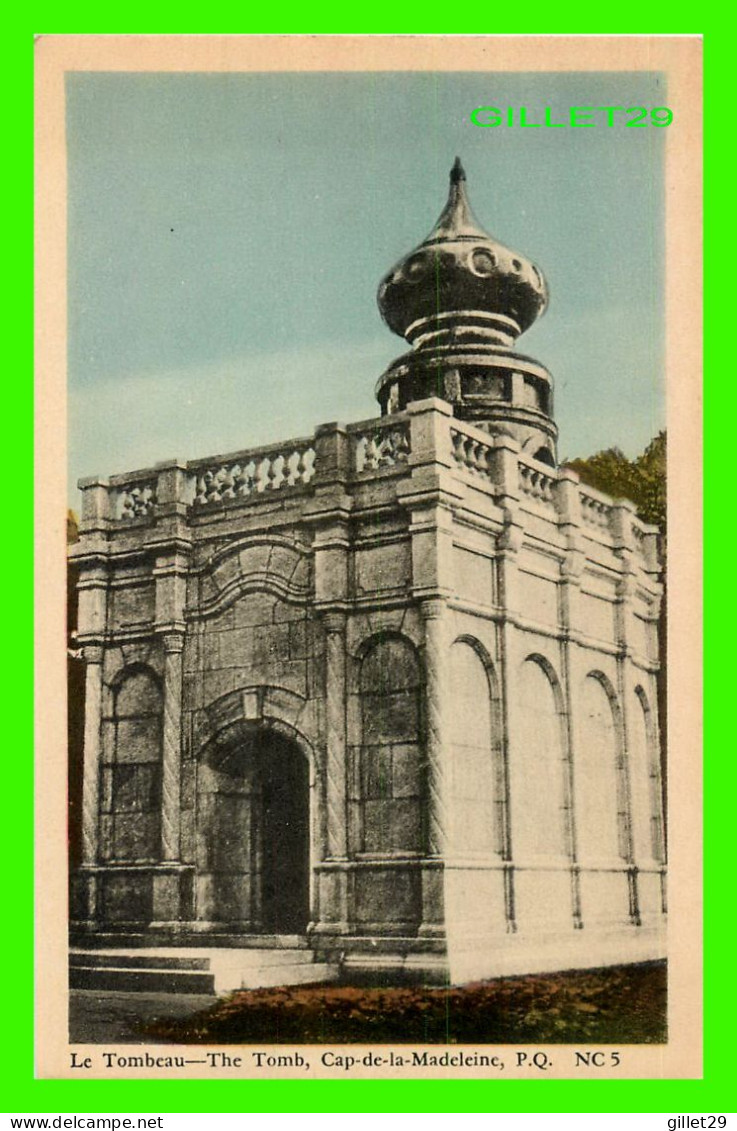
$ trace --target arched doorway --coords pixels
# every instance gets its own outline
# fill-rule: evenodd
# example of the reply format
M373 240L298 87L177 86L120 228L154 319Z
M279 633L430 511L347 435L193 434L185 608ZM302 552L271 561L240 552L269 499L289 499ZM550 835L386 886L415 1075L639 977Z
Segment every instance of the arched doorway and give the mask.
M272 732L265 732L255 752L260 782L261 866L261 928L268 933L298 933L305 930L309 915L309 784L307 760L295 744Z
M309 796L309 762L296 741L265 725L251 726L240 723L206 750L200 770L198 798L199 891L197 918L251 933L303 933L309 921L310 839Z

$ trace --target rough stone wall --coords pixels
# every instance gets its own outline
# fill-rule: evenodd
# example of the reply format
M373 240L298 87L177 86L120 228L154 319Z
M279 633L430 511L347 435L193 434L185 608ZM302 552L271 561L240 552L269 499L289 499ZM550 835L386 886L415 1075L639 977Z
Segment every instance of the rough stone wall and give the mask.
M239 596L229 607L193 625L186 641L184 659L184 726L189 739L184 758L185 780L192 788L183 790L183 858L196 866L195 917L203 921L252 921L258 910L249 898L247 878L257 871L260 851L254 814L257 807L252 767L244 766L243 772L229 773L207 758L208 747L219 733L217 721L218 705L248 688L255 699L268 687L270 694L265 716L257 716L267 728L270 718L289 718L296 725L298 738L306 738L312 748L320 749L324 740L321 722L324 711L325 635L313 611L306 605L293 605L268 592L254 590ZM248 740L246 736L235 736L231 745Z
M225 505L210 502L206 483L200 510L184 500L179 466L160 472L158 511L121 522L109 518L109 490L97 486L80 547L80 638L87 651L86 857L78 916L89 921L169 921L261 931L270 917L265 841L275 832L264 797L275 786L263 759L301 757L309 800L307 856L310 919L317 938L385 936L488 940L631 928L660 921L663 905L663 818L660 806L656 696L658 583L650 533L635 523L631 507L582 491L574 477L521 457L517 445L450 420L449 407L434 401L410 406L409 423L381 431L328 426L317 435L316 487L296 483L293 495Z

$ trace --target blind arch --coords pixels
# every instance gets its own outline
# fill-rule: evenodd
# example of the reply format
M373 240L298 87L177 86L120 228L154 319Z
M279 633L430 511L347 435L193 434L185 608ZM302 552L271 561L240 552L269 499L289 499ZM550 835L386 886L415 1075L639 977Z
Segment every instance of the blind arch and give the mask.
M659 863L664 862L664 845L662 783L654 720L648 698L642 686L638 685L633 692L635 701L632 711L632 750L633 800L637 800L633 817L633 834L636 859L649 858Z
M112 741L106 744L102 768L101 809L101 842L103 859L122 862L155 862L161 857L161 767L162 745L162 693L158 678L146 666L136 666L123 671L113 689Z
M453 643L450 654L452 708L450 776L451 824L451 844L454 852L503 855L506 843L505 828L505 784L499 739L498 700L492 664L479 643L471 638L461 637Z
M611 683L602 672L590 672L583 681L581 704L581 723L575 768L576 818L578 854L582 863L595 860L630 859L630 828L628 790L622 742L622 722L619 701Z
M559 682L552 665L542 656L532 654L523 661L519 678L519 698L516 713L517 734L510 756L510 789L512 845L515 859L554 857L559 858L569 855L569 800L566 774L567 750L564 736L562 694Z
M358 754L358 770L361 804L360 850L367 853L384 854L422 851L425 843L424 814L424 772L421 742L421 672L416 650L409 640L399 635L382 635L369 642L360 661L359 688L361 727L361 744Z

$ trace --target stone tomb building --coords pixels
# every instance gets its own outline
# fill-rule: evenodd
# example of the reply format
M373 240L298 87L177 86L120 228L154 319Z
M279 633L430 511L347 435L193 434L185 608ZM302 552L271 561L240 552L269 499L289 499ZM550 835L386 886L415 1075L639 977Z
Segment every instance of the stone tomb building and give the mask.
M382 316L411 346L377 382L381 417L349 425L327 423L308 436L260 448L84 481L80 540L72 552L79 574L79 637L86 669L82 863L73 876L73 942L88 957L137 947L212 957L218 989L253 984L250 951L296 950L324 976L453 980L648 959L664 954L664 855L656 688L660 578L657 530L638 521L631 503L606 498L557 465L551 377L543 365L515 351L515 340L547 306L546 284L538 268L482 231L469 209L462 167L455 163L447 205L429 237L385 276L378 293ZM276 980L299 977L290 966Z

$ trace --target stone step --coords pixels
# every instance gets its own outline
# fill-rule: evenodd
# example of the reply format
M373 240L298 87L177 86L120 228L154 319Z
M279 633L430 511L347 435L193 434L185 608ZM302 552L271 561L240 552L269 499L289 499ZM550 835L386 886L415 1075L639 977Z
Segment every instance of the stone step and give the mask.
M75 967L70 967L70 989L92 989L106 991L142 992L153 993L215 994L215 975L210 972L197 972L185 970L141 969L126 967Z
M310 944L305 935L289 934L251 934L184 931L128 932L121 931L85 932L74 930L70 936L70 946L80 950L119 949L123 950L136 949L154 950L192 948L214 949L225 948L283 950L310 949ZM154 938L157 946L151 946Z
M218 961L234 961L246 966L277 966L307 964L314 962L314 953L311 949L291 948L278 949L262 948L185 948L143 948L131 950L112 948L101 950L73 949L69 955L70 966L127 967L157 969L208 970Z
M239 956L241 962L249 966L294 966L302 964L312 964L315 960L313 949L287 948L280 949L260 948L233 948L231 949L220 949L211 951L211 957L214 963L222 955L229 955L234 952Z
M69 963L71 968L119 968L161 970L194 971L206 972L210 971L210 960L206 953L200 957L191 957L178 954L153 954L142 952L129 953L117 951L103 952L78 950L70 952Z
M413 985L442 986L448 984L448 965L446 955L421 952L413 954L384 952L379 954L373 951L368 953L359 951L354 953L344 955L341 965L341 976L343 980L353 985L380 987L392 985Z
M222 993L237 989L302 984L337 979L338 965L315 961L313 950L298 948L162 948L149 947L130 950L111 948L103 950L75 950L70 953L70 988L141 992L184 993Z
M380 955L385 954L391 955L412 956L420 954L444 955L448 947L445 937L428 937L381 935L331 935L325 931L314 937L311 943L315 949L325 953L345 952L347 954L363 952Z
M337 981L339 972L337 964L311 962L279 967L262 966L243 972L241 986L233 985L229 986L229 990L268 988L268 987L301 985Z

